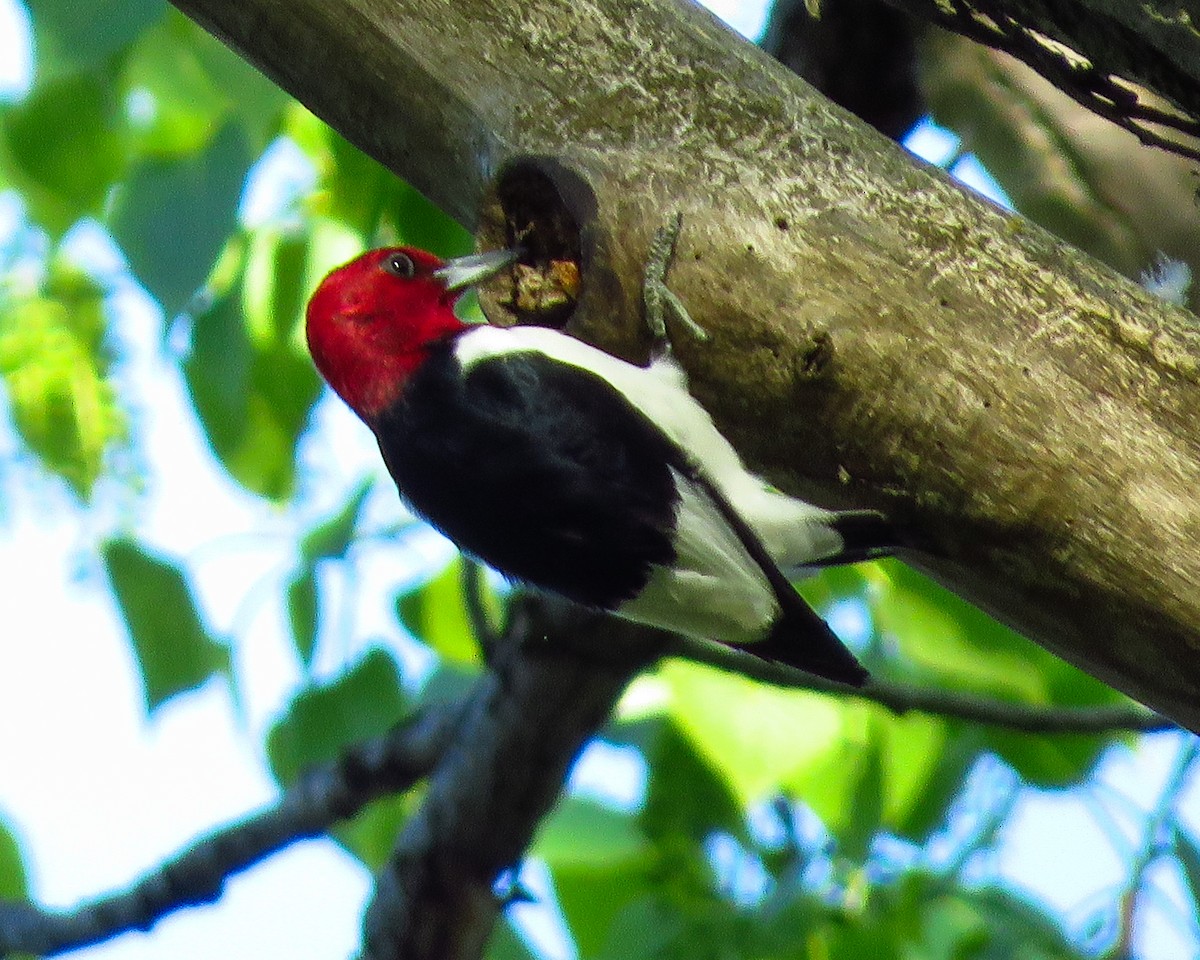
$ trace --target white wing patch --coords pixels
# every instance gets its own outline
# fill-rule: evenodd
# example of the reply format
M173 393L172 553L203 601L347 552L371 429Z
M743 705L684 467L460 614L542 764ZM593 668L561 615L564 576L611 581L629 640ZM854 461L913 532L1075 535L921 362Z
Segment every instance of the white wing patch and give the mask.
M776 491L745 468L735 450L717 429L709 415L688 392L685 372L668 356L647 367L637 367L557 331L538 327L499 328L481 325L459 336L454 353L465 372L482 360L533 351L600 376L654 422L688 456L706 478L716 486L761 539L770 556L784 569L798 569L842 551L842 537L824 522L830 512ZM701 490L697 492L696 516L687 522L695 524L697 535L715 539L697 541L697 557L707 554L718 536L732 541L743 555L745 550ZM692 571L693 575L708 577L707 571ZM682 584L673 584L671 588L682 590ZM715 589L716 581L704 581Z
M745 644L762 638L778 616L779 603L763 574L704 490L672 469L672 474L681 495L675 538L677 558L673 567L655 567L647 586L638 597L622 605L616 612L629 619L703 639Z

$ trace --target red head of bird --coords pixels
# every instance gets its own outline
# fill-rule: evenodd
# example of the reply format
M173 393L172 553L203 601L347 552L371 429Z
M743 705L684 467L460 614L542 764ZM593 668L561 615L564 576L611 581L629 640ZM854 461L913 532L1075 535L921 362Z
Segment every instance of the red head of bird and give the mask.
M433 343L462 332L467 326L454 314L454 305L465 288L495 273L516 259L514 253L506 250L477 254L446 261L410 246L371 250L330 273L314 292L307 309L306 330L310 352L321 374L344 401L368 424L396 398L411 373L421 365Z

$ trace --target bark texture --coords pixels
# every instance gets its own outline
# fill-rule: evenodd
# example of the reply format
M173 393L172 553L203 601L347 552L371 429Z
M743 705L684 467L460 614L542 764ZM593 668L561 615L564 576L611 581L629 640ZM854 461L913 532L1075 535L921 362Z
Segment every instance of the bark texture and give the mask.
M242 0L176 0L179 6L236 47L333 125L470 226L493 176L516 168L489 207L489 229L496 232L522 202L564 207L579 227L585 289L569 329L628 357L642 355L638 287L648 237L673 209L686 217L671 285L713 336L709 344L676 341L696 393L750 461L786 489L825 504L878 505L906 525L928 548L911 559L945 583L1053 650L1192 728L1200 728L1200 503L1200 331L1193 316L1164 305L1025 222L976 199L915 162L694 6L639 0L455 0Z

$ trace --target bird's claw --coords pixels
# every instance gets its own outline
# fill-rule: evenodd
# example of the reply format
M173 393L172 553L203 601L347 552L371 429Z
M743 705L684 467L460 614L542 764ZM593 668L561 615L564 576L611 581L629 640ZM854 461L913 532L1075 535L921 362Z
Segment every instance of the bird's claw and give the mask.
M703 343L709 339L708 333L694 320L681 300L667 285L666 277L674 257L676 242L682 227L682 212L675 211L664 225L656 230L649 249L643 283L643 298L645 310L645 322L657 343L668 344L667 315L687 330L694 339Z

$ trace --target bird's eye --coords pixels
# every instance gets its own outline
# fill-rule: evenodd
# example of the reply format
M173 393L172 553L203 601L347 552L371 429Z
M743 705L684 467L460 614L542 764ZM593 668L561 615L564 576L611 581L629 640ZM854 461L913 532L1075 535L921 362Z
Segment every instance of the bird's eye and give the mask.
M411 257L403 253L394 253L384 262L384 270L396 276L405 279L410 279L414 277L416 270L415 263Z

